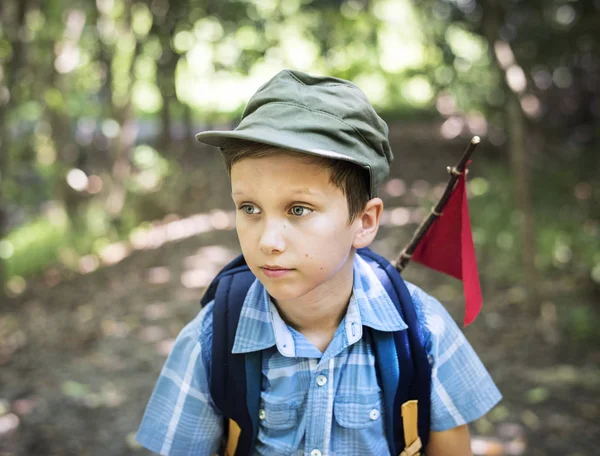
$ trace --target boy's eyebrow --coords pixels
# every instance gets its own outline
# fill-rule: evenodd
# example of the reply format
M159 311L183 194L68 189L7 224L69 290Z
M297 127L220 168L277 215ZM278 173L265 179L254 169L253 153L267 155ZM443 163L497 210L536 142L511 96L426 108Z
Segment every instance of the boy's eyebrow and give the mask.
M313 190L313 189L306 187L308 188L300 188L292 190L291 194L297 195L301 195L320 196L322 195L322 192Z

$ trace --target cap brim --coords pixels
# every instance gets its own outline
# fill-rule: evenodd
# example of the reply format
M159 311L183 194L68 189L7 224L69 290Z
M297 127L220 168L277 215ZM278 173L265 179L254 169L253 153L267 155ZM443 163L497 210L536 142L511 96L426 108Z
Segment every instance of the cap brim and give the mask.
M229 149L242 147L244 143L251 142L259 143L269 145L283 149L319 156L348 161L363 167L365 166L348 156L334 151L318 148L313 145L308 143L302 138L284 131L278 131L272 135L266 134L262 131L260 135L253 135L252 132L233 131L209 131L197 133L195 137L197 141L220 148L223 153Z

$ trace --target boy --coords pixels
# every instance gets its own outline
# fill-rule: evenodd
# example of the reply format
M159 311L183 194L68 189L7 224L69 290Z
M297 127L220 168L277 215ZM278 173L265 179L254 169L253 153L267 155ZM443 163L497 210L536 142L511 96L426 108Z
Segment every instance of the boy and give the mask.
M387 176L392 155L387 138L387 125L379 118L361 90L347 81L284 70L262 86L250 100L236 130L198 133L197 140L221 148L229 171L236 212L236 227L243 255L255 279L243 300L232 353L261 354L259 425L250 454L281 455L388 455L392 451L386 437L381 374L376 367L375 335L390 335L408 328L379 279L356 250L369 246L377 233L384 203L377 196L377 187ZM210 455L219 452L227 421L211 397L213 318L215 301L211 301L180 333L155 387L136 438L148 449L164 455ZM413 285L407 284L424 336L424 344L431 370L431 430L426 448L428 456L472 455L467 424L483 415L502 397L466 339L440 303Z

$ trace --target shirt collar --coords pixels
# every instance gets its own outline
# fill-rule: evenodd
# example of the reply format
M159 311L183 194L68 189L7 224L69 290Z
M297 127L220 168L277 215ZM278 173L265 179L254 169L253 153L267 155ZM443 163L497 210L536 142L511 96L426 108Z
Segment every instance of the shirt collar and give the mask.
M234 342L232 353L243 353L256 351L265 349L275 345L275 338L269 304L270 304L270 297L261 283L256 279L250 288L247 294L242 307Z
M380 331L390 332L403 330L409 328L398 312L392 300L368 263L356 253L354 263L354 274L353 297L356 301L360 314L359 316L361 324Z
M396 309L393 302L369 265L356 253L353 265L354 276L353 291L343 323L345 327L348 344L353 344L362 337L363 325L381 331L389 332L402 330L408 327ZM295 345L293 335L281 317L263 285L257 279L249 289L243 304L233 347L232 353L242 353L262 350L276 345L282 356L291 357L295 356Z

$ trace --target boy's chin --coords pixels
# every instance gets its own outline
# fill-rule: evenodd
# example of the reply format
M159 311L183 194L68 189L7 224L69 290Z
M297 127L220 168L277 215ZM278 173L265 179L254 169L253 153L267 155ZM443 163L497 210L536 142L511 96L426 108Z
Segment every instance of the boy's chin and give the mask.
M305 294L300 291L297 287L290 287L274 286L271 284L267 284L261 281L267 292L272 299L277 302L288 301L296 299Z

